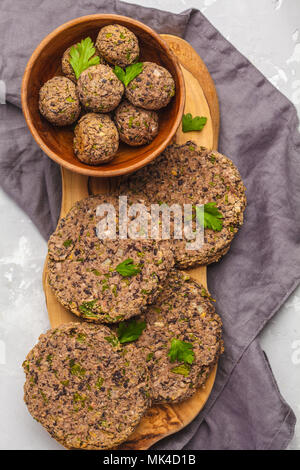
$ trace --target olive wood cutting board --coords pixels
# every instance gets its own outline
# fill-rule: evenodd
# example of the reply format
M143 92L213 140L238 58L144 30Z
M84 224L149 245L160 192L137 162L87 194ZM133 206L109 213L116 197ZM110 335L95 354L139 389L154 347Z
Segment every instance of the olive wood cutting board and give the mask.
M217 149L219 126L219 112L218 99L213 81L205 65L194 49L185 41L180 38L169 35L161 35L178 58L183 72L186 88L186 96L185 113L190 113L194 116L198 115L207 117L207 123L202 131L185 133L179 128L176 134L176 143L182 144L191 139L199 145L212 149ZM212 370L204 386L198 389L192 397L180 403L171 405L157 405L149 409L134 432L125 443L121 445L118 449L135 449L144 450L163 438L180 430L191 422L197 415L203 407L212 389L216 375L217 365ZM62 194L61 217L65 216L75 202L92 194L106 193L113 184L112 180L100 178L90 178L70 171L61 167L62 177ZM73 321L80 321L80 319L64 308L56 299L47 282L47 258L43 275L43 284L51 327L55 327L62 323ZM206 274L206 267L199 267L189 270L192 277L207 287Z

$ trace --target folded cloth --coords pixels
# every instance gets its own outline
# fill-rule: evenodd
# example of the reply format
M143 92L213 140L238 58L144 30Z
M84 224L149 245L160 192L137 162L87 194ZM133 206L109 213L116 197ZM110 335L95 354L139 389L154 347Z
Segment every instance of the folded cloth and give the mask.
M281 449L286 447L293 434L295 416L280 394L265 357L258 344L257 336L267 322L276 312L299 283L300 243L300 169L299 162L300 140L296 110L290 102L214 28L200 12L194 9L175 14L114 1L102 0L63 0L27 0L25 10L23 0L1 0L0 43L2 53L0 60L0 78L5 81L7 89L7 105L0 105L0 167L2 187L29 215L46 239L53 230L59 215L61 194L59 168L41 152L29 133L20 110L20 88L23 71L31 54L41 39L59 25L76 17L94 13L117 13L139 19L161 33L171 33L184 37L194 47L206 64L215 82L219 98L221 112L220 151L231 157L239 169L247 187L248 206L245 213L245 223L233 243L231 249L222 261L208 268L208 285L224 324L225 353L220 361L215 386L204 409L191 424L178 433L156 444L155 449Z
M224 389L220 395L216 394L194 422L186 428L176 434L176 439L172 436L163 440L156 444L155 449L185 449L194 450L199 448L209 450L251 450L255 449L266 450L280 450L286 448L290 440L295 421L294 413L281 396L266 357L260 348L258 340L254 340L235 365L227 381L226 359L221 361L217 386L221 385L222 375L225 383Z

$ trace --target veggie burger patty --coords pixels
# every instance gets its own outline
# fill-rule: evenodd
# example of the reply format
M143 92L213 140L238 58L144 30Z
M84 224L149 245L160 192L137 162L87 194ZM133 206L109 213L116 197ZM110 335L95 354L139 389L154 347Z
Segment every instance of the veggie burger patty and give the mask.
M61 219L57 228L50 238L48 244L48 277L49 283L59 302L74 313L88 321L107 323L118 322L139 314L146 309L148 305L154 301L164 280L174 263L172 250L153 239L145 239L133 240L129 238L125 239L99 239L97 235L96 226L102 218L96 214L97 206L104 203L111 203L115 208L118 217L119 200L117 196L94 196L82 200L76 203L65 218Z
M24 400L32 416L43 425L52 436L67 448L104 449L116 446L127 439L139 422L149 405L148 378L144 360L140 360L133 345L129 345L121 349L113 333L109 328L85 323L67 323L40 335L39 341L29 353L23 365L26 376L24 388Z
M239 228L243 223L243 214L246 204L245 188L238 170L230 159L215 151L210 151L203 147L199 147L194 143L189 141L182 145L171 145L151 164L122 180L120 186L120 194L133 194L147 200L151 199L151 203L166 204L170 205L175 204L189 204L193 205L213 203L220 214L222 223L222 230L204 229L204 242L200 249L186 250L186 239L170 239L173 247L176 265L181 268L186 268L198 265L207 265L220 259L229 249L232 241Z
M150 306L145 316L146 327L138 340L137 345L146 361L148 366L150 378L150 395L154 403L177 402L184 400L192 396L198 387L204 384L211 369L223 351L223 342L221 338L221 319L216 313L209 294L205 288L193 280L184 272L173 270L170 274L159 296L154 304Z

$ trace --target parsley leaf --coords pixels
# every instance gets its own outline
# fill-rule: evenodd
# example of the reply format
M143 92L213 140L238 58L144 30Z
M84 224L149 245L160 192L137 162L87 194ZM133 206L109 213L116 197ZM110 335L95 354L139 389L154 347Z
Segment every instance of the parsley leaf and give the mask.
M197 205L192 207L196 212L196 218L202 227L204 223L204 228L208 228L217 231L221 231L223 227L223 223L222 221L223 215L219 211L217 207L215 201L210 203L204 204L204 211L202 211ZM194 219L195 215L193 214L191 217L187 218L188 221Z
M113 71L117 77L118 77L121 82L125 84L125 78L126 74L124 70L119 66L115 66L115 67Z
M134 341L139 338L146 326L146 322L144 321L139 322L139 324L136 320L132 320L128 322L124 322L120 323L117 332L118 337L121 344L130 342Z
M193 350L193 345L190 343L179 340L175 338L173 338L171 342L171 347L168 353L168 356L171 363L176 362L174 361L183 362L188 364L192 364L195 358Z
M96 51L92 41L90 37L88 37L80 41L76 46L72 46L70 52L70 59L69 61L75 73L76 79L78 79L81 73L88 68L93 65L98 65L100 62L100 58L97 56L93 57Z
M197 116L193 118L192 114L190 113L186 113L188 114L183 115L182 122L182 131L184 132L197 131L201 131L205 125L207 121L207 117L201 117Z
M213 230L216 231L221 231L223 227L223 223L221 219L224 217L218 209L215 202L211 202L204 205L204 228L208 228ZM196 207L196 211L197 213L197 209Z
M119 66L115 66L114 70L113 70L115 74L119 79L127 87L130 82L138 75L142 72L143 68L143 64L142 62L138 62L138 63L133 64L126 67L125 71L120 67Z
M116 270L116 271L124 277L129 277L138 274L141 270L141 268L140 267L133 264L133 259L129 258L117 265Z

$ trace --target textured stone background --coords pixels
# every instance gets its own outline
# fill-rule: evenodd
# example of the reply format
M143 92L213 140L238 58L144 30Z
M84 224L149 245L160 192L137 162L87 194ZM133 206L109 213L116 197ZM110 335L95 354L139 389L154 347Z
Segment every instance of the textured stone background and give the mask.
M46 244L30 221L9 198L0 191L0 212L2 229L0 255L0 419L2 424L0 432L0 449L56 449L61 448L29 415L23 402L23 386L24 378L21 364L28 351L36 341L40 333L48 329L49 325L41 281L42 271L47 249ZM177 12L193 7L200 9L212 23L231 42L284 94L294 103L300 113L300 0L136 0L131 2ZM282 395L294 410L300 422L300 287L290 298L261 334L261 343L268 356ZM300 449L300 424L298 424L290 449Z

